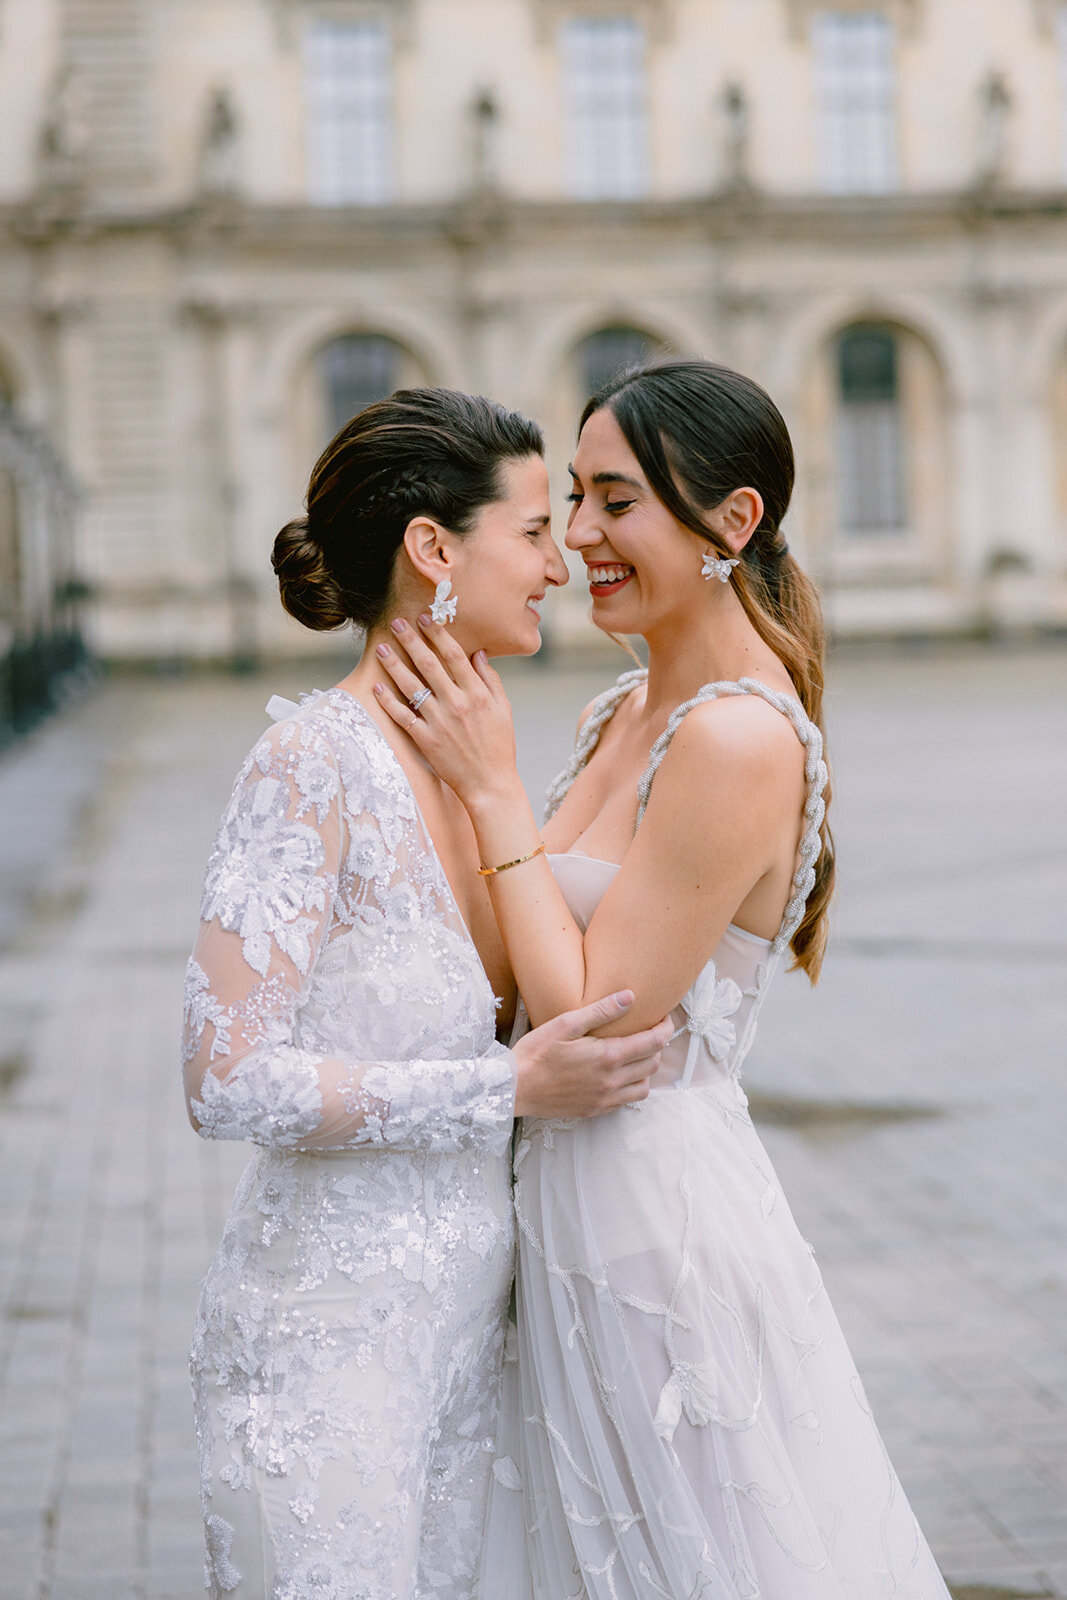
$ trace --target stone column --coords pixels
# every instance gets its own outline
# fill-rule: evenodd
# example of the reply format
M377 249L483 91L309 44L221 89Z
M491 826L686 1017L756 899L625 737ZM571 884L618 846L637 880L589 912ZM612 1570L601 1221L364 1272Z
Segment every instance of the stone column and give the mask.
M240 539L240 514L244 497L238 461L238 435L240 430L242 365L240 348L249 309L214 299L197 299L184 307L200 342L200 440L204 486L203 504L210 523L208 531L217 552L214 577L223 600L226 632L225 652L234 671L253 670L259 654L256 586Z
M981 536L965 554L967 576L978 585L982 618L995 630L1041 621L1053 557L1054 507L1052 501L1052 464L1042 443L1047 437L1048 396L1024 380L1017 353L1030 343L1026 337L1031 295L1023 285L983 282L972 291L984 352L988 386L984 408Z

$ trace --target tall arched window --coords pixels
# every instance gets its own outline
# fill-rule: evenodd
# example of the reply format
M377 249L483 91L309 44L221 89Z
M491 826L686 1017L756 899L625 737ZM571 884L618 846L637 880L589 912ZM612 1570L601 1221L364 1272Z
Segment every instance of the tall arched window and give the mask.
M293 373L289 417L293 492L302 492L310 467L341 427L366 406L401 389L437 381L413 352L383 332L346 331L310 348Z
M326 426L326 437L330 438L359 411L369 404L390 395L400 384L405 352L394 341L384 336L371 334L349 334L333 340L319 351L318 364L322 395L322 410Z
M629 326L617 325L603 328L588 336L577 349L577 365L579 384L584 399L592 395L625 368L649 360L661 347L658 342L641 330Z
M29 725L53 703L59 683L84 658L73 603L76 587L72 566L75 484L47 434L20 412L17 394L0 367L0 742Z
M908 526L905 433L902 414L898 338L892 327L876 324L855 324L840 334L837 345L837 439L838 521L842 533L868 536L899 533Z
M7 649L16 620L21 583L17 493L12 461L14 447L14 390L2 365L0 365L0 435L12 438L0 437L0 655Z
M1056 508L1058 525L1061 535L1067 535L1067 339L1061 343L1058 358L1052 367L1051 400L1051 436Z

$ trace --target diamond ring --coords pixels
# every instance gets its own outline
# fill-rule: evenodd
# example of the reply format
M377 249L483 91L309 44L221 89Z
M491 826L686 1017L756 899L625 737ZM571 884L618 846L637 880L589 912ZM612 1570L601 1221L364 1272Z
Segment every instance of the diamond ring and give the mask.
M428 687L422 687L409 702L411 708L417 715L422 705L432 696L433 691Z

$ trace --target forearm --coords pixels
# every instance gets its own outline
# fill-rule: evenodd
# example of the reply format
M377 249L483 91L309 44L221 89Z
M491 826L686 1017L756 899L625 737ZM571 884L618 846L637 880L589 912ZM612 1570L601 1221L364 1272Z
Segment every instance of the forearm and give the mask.
M495 913L519 989L534 1027L588 1002L583 935L557 885L546 857L542 854L486 877ZM540 831L517 775L467 802L483 866L492 867L530 855L540 844Z
M195 1128L204 1139L236 1139L293 1152L323 1152L370 1147L440 1152L479 1148L500 1155L510 1139L516 1092L516 1064L509 1051L495 1045L484 1056L468 1060L414 1060L370 1063L323 1057L289 1044L253 1050L236 1063L220 1062L201 1071L191 1062L186 1075L188 1106Z

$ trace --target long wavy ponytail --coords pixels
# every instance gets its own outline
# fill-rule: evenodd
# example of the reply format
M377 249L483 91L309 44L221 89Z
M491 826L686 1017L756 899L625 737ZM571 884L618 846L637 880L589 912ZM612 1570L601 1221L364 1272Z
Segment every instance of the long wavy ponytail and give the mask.
M592 396L581 417L581 427L595 411L609 406L654 491L674 517L726 557L734 554L707 525L705 515L741 486L757 489L764 502L764 515L732 575L736 592L753 626L786 667L808 717L822 728L825 633L817 591L789 551L780 527L791 498L795 475L794 456L786 423L771 399L757 383L727 368L703 360L667 360L624 371ZM832 835L825 817L821 829L822 846L803 920L790 942L794 962L816 983L825 950L835 871ZM823 794L829 806L829 784Z

